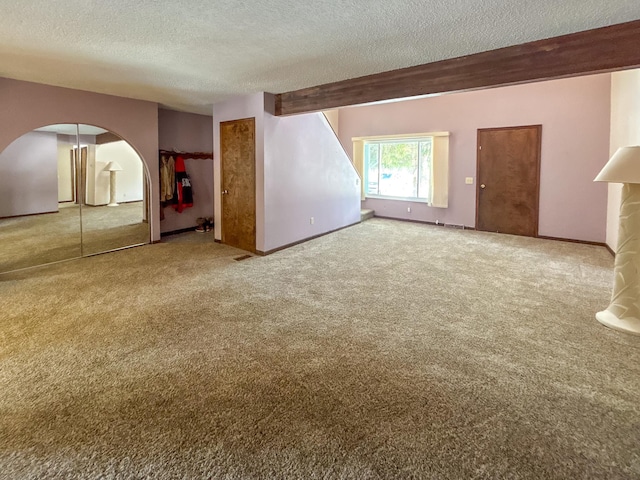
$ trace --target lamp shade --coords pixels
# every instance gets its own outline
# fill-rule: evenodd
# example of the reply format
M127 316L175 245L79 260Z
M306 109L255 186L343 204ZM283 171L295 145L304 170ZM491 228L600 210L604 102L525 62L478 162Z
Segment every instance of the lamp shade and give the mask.
M625 183L632 183L636 184L640 183L640 146L628 146L619 148L596 177L594 181L602 182Z
M106 166L104 170L107 171L121 171L123 170L121 166L116 162L114 161L110 161Z

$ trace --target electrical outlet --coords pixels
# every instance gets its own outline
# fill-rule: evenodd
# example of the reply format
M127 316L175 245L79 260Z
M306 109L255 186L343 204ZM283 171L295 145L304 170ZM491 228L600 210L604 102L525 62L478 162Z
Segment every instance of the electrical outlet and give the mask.
M407 212L410 213L411 213L411 207L407 207Z
M314 223L314 217L310 217L310 224L313 225Z

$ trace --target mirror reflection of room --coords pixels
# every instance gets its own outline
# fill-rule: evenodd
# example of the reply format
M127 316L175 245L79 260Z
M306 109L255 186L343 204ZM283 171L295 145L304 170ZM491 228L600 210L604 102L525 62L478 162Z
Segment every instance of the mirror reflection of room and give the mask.
M9 145L0 156L0 272L4 272L108 251L149 242L147 183L143 162L137 153L126 141L102 128L85 125L59 124L36 129L22 136Z

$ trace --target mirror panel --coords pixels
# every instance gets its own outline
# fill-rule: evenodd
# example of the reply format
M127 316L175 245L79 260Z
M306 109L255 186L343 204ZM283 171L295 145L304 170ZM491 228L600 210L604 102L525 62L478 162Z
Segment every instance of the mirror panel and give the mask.
M99 127L73 124L58 124L39 128L16 139L0 155L0 273L86 256L150 242L150 227L148 223L148 178L142 159L128 143L118 136Z
M37 129L22 136L10 144L0 155L0 272L4 272L78 257L82 255L81 244L80 215L75 148L77 144L77 124L58 124Z
M111 132L92 126L80 124L79 135L84 191L81 215L82 221L82 237L83 255L91 255L134 245L150 243L150 231L147 219L146 176L142 160L135 150L122 138Z

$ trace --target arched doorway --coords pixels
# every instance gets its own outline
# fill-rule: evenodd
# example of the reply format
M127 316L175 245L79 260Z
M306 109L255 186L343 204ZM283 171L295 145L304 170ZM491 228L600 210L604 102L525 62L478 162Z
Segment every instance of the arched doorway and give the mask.
M150 243L149 212L149 175L141 158L134 148L118 135L96 126L80 124L57 124L36 129L15 140L0 155L0 273Z

